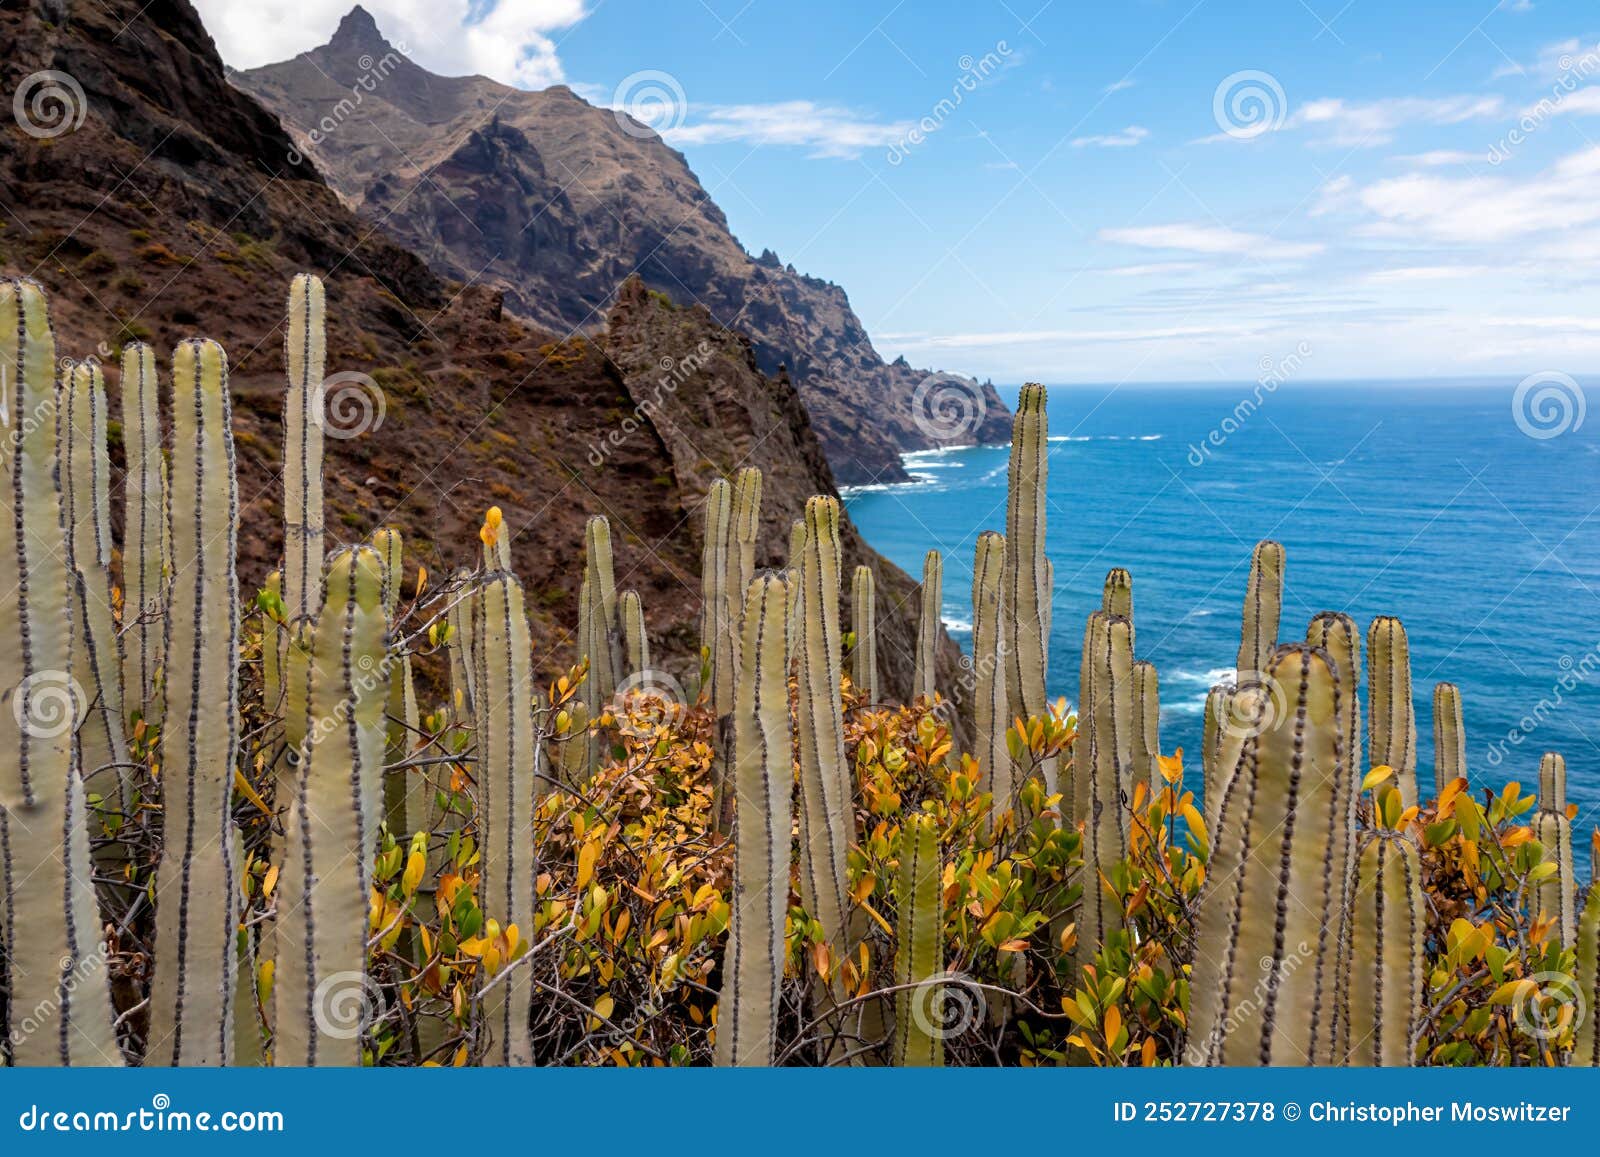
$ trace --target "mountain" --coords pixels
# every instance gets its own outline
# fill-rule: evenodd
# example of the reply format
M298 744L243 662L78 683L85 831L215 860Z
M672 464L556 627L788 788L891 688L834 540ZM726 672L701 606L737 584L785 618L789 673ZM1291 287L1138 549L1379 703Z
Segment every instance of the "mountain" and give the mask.
M291 275L303 268L327 280L329 372L365 375L375 424L357 436L327 439L325 518L329 549L393 524L404 533L409 576L419 562L436 576L477 559L477 528L489 504L503 507L516 568L526 584L538 666L548 676L572 663L585 519L598 512L612 519L620 586L639 589L661 664L685 680L697 669L701 508L712 475L752 463L767 472L759 564L778 565L787 553L788 528L810 494L836 492L833 476L791 381L761 372L750 343L697 307L679 307L635 281L625 283L594 333L568 336L509 315L493 289L451 284L344 206L271 115L227 81L220 59L188 0L101 0L67 10L61 0L7 0L0 4L0 87L11 93L48 71L70 113L58 126L8 118L0 158L0 271L39 280L49 292L60 356L105 360L113 415L119 412L116 347L135 338L153 342L163 366L174 343L200 332L228 348L241 503L240 564L243 589L254 590L282 552L281 485L284 303ZM878 572L880 660L889 694L909 691L916 618L915 584L845 528L845 561ZM946 686L956 685L959 653L947 640L940 660ZM112 427L113 467L121 466L120 427ZM113 493L113 518L120 537L121 494Z
M798 273L769 252L752 259L683 158L650 129L617 112L592 106L563 85L531 93L478 76L441 78L415 64L385 39L371 15L358 6L345 17L328 44L282 63L232 74L233 81L282 117L302 153L316 163L347 202L454 279L492 285L503 292L509 311L556 332L582 331L600 324L622 281L632 274L677 301L702 303L719 323L750 335L760 369L771 376L784 366L799 389L835 474L845 484L905 480L899 452L950 444L1003 441L1010 435L1007 411L991 386L940 374L918 395L930 372L882 361L840 286Z

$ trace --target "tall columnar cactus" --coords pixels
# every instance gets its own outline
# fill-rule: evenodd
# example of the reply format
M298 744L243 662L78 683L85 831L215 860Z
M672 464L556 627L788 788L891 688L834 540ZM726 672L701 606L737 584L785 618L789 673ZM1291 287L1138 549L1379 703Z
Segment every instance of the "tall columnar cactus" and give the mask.
M1109 571L1103 584L1102 601L1102 610L1108 614L1133 619L1133 599L1132 578L1130 572L1123 568L1114 568Z
M925 556L920 591L920 611L915 655L912 697L932 700L936 693L936 676L939 635L941 626L943 569L942 558L938 550L929 550Z
M715 714L720 718L732 710L734 684L737 668L737 628L733 593L728 586L731 559L737 559L732 553L732 489L726 479L718 479L711 486L706 500L704 539L702 558L702 587L701 648L709 654L710 700Z
M1433 696L1434 777L1436 795L1455 779L1467 777L1466 744L1461 696L1458 687L1454 683L1442 682L1435 685Z
M974 634L973 639L974 715L976 738L975 756L979 765L979 789L992 793L994 814L1015 808L1016 798L1014 771L1005 739L1012 717L1006 695L1004 660L1004 628L1003 579L1006 553L1004 536L987 530L978 536L973 571Z
M1160 753L1160 711L1158 670L1153 663L1139 659L1132 665L1133 721L1132 756L1130 789L1141 783L1153 791L1161 783L1156 759ZM1132 625L1130 620L1130 641L1132 633Z
M806 504L807 535L802 568L798 690L799 770L803 837L800 850L802 900L807 912L819 923L835 962L849 959L855 947L850 938L846 854L854 833L851 776L846 762L841 701L841 636L839 624L840 573L839 504L832 496L813 496ZM838 967L833 970L833 997L839 994ZM817 998L825 1004L832 998L824 991Z
M1369 733L1368 758L1371 766L1388 766L1394 769L1396 782L1405 805L1409 807L1419 801L1416 774L1417 738L1408 643L1406 633L1399 619L1380 615L1369 626L1367 636Z
M389 668L389 698L386 707L386 765L383 789L385 817L390 833L400 841L425 819L429 796L427 779L402 766L420 735L420 712L416 695L410 654L404 648L403 639L393 626L398 620L403 574L403 538L397 529L383 528L374 533L372 543L383 564L384 611L391 628L389 652L385 660Z
M938 999L937 978L943 969L943 882L938 823L933 816L919 812L908 817L903 824L899 866L894 982L898 989L895 999L893 1063L897 1066L941 1067L944 1062L943 1038L930 1016L928 1005Z
M773 575L753 579L744 598L741 665L734 708L735 862L728 945L723 964L723 986L717 1019L716 1064L720 1065L770 1066L774 1061L784 968L784 942L790 871L792 806L791 735L787 685L788 657L785 630L788 602L787 582Z
M121 679L122 656L112 610L110 500L110 466L107 444L107 401L100 367L91 362L65 367L57 405L58 439L69 574L73 592L73 676L89 697L89 710L78 731L80 768L92 787L125 813L132 805L129 759Z
M1411 1042L1420 1015L1425 971L1424 941L1425 913L1420 859L1415 845L1401 833L1380 830L1365 836L1357 861L1350 922L1350 971L1346 1001L1349 1022L1347 1063L1354 1066L1409 1066L1415 1062Z
M168 530L166 518L165 469L158 409L158 384L154 351L147 345L135 343L123 348L121 366L122 416L125 464L122 566L123 576L123 682L126 705L153 727L161 722L159 686L165 625ZM269 694L269 706L276 704Z
M323 556L323 451L324 443L325 295L320 277L301 273L293 279L288 296L285 353L288 387L285 399L284 509L285 525L284 600L288 621L313 618L320 608Z
M1272 540L1262 540L1253 550L1243 609L1241 644L1236 665L1241 683L1258 679L1267 670L1275 650L1280 622L1286 555L1282 544Z
M1188 1060L1195 1064L1268 1065L1336 1063L1335 1032L1339 930L1345 888L1337 875L1338 854L1345 842L1348 814L1336 785L1347 775L1342 742L1341 686L1325 652L1300 644L1278 649L1259 683L1240 689L1234 714L1245 735L1237 765L1216 808L1210 861L1198 919Z
M1107 934L1121 926L1121 911L1100 878L1127 854L1127 820L1125 809L1131 788L1134 729L1133 631L1129 620L1099 610L1090 617L1085 635L1087 683L1080 688L1080 718L1087 714L1091 722L1087 746L1075 746L1074 798L1083 819L1083 897L1077 924L1079 965L1088 961L1104 942Z
M1563 945L1574 944L1577 923L1576 900L1576 881L1571 820L1567 813L1565 757L1550 751L1542 756L1539 771L1538 809L1532 820L1533 835L1545 848L1547 861L1557 864L1557 871L1537 885L1537 902L1540 909L1556 921L1556 930Z
M375 846L373 787L380 784L386 740L384 714L388 693L382 560L364 544L331 555L321 584L325 597L316 624L295 633L310 643L309 656L292 637L286 671L290 687L287 708L294 711L296 667L304 663L309 675L303 730L286 820L286 853L278 887L274 1063L281 1066L352 1065L360 1060L360 1036L373 1012L374 988L365 971L371 859Z
M1600 1018L1594 1010L1600 1009L1600 887L1596 887L1596 869L1600 864L1600 831L1596 831L1591 838L1591 879L1577 928L1575 984L1588 1012L1577 1023L1571 1064L1584 1067L1600 1067Z
M733 570L728 579L734 614L742 615L743 600L755 575L755 555L760 532L761 507L763 491L763 475L758 467L746 467L738 472L735 478L732 498L730 564Z
M503 929L515 926L520 937L532 936L535 874L533 827L542 752L538 748L533 719L535 686L531 664L531 644L522 588L513 574L501 572L489 575L480 592L474 650L478 661L478 744L480 804L484 818L483 895L488 914L499 919ZM487 991L483 1010L492 1034L485 1061L500 1065L528 1065L533 1062L529 1028L533 986L526 968Z
M1046 492L1048 477L1048 455L1045 387L1037 384L1024 385L1015 411L1009 468L1004 595L1005 653L1007 698L1013 711L1024 716L1044 716L1049 710L1045 690L1048 671L1050 572L1046 556ZM1051 759L1042 768L1047 792L1058 790L1056 763Z
M616 693L621 665L620 636L610 523L604 516L596 515L587 521L585 536L586 578L589 592L587 614L589 637L579 641L590 661L590 672L587 685L591 690L589 705L591 716L598 717L601 709Z
M636 590L626 590L619 595L619 613L623 638L624 662L628 676L637 676L650 669L650 649L641 597Z
M156 877L157 957L152 990L148 1062L178 1065L226 1065L231 1063L239 877L230 802L239 746L238 688L239 592L235 567L238 509L226 355L214 341L186 341L175 350L172 369L173 456L169 501L173 573L165 644L168 723L162 734L163 855Z
M457 568L452 577L452 592L446 615L449 630L447 646L449 657L452 720L459 726L471 726L474 718L474 683L476 666L472 648L473 628L477 591L472 572L465 568Z
M73 764L73 729L83 705L83 691L71 678L72 618L58 473L54 386L56 349L43 291L32 281L0 280L0 504L0 694L0 930L10 986L10 1059L17 1065L120 1065L90 864L84 785ZM29 1013L39 1018L38 1028L28 1033L18 1020Z
M790 536L790 545L786 573L788 588L788 608L787 634L792 646L798 639L799 626L797 616L802 587L802 560L805 552L806 522L802 516L792 522Z
M879 703L879 693L876 652L875 607L875 581L871 568L863 565L857 567L853 575L852 594L852 623L855 635L855 644L852 656L852 682L868 703Z
M1220 801L1226 775L1221 756L1226 724L1232 710L1232 700L1237 688L1231 681L1212 685L1205 700L1202 721L1202 801L1208 826L1212 820L1214 806Z

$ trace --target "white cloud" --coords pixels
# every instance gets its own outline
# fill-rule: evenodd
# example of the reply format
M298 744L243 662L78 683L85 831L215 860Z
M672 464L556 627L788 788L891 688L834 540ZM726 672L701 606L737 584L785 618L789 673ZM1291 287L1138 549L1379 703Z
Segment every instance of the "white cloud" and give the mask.
M1129 78L1125 77L1104 87L1101 92L1105 95L1108 95L1134 87L1137 82Z
M1090 147L1123 148L1136 146L1150 135L1149 130L1137 125L1131 125L1119 132L1103 135L1093 135L1074 138L1070 143L1073 147Z
M1366 102L1349 102L1339 98L1322 98L1308 102L1295 113L1290 123L1297 126L1311 126L1326 133L1326 143L1342 147L1360 147L1389 143L1398 129L1412 125L1444 126L1503 116L1505 102L1497 95L1465 95L1439 98L1400 97Z
M810 148L815 156L852 157L869 148L886 147L903 141L914 125L910 122L880 122L850 109L806 100L794 100L763 104L689 106L689 122L668 131L664 137L677 146L737 142L759 145Z
M1346 173L1333 178L1323 184L1317 192L1317 199L1308 212L1309 216L1316 217L1341 210L1353 203L1354 178Z
M1521 116L1536 122L1548 116L1565 114L1584 115L1600 115L1600 85L1590 85L1567 93L1558 89L1548 96L1524 109Z
M585 0L495 0L489 5L473 0L362 0L386 38L424 68L445 75L481 74L523 88L541 88L563 80L563 71L551 34L576 24L586 15ZM244 69L281 61L328 42L353 0L195 0L196 6L224 61L234 67Z
M1206 268L1204 263L1193 261L1170 261L1108 267L1097 271L1109 276L1126 277L1140 277L1195 272Z
M1476 153L1463 150L1447 150L1441 149L1416 154L1395 156L1393 160L1401 163L1425 167L1446 167L1459 164L1474 164L1483 163L1486 159L1486 153L1480 152Z
M1100 240L1145 248L1179 250L1209 255L1230 255L1251 256L1263 259L1295 259L1308 257L1324 251L1325 246L1319 243L1304 243L1280 241L1265 235L1242 232L1219 226L1191 223L1175 223L1167 225L1102 229L1098 235Z
M1422 282L1453 281L1490 276L1500 272L1481 265L1434 265L1391 268L1370 273L1364 280L1372 285L1390 285Z

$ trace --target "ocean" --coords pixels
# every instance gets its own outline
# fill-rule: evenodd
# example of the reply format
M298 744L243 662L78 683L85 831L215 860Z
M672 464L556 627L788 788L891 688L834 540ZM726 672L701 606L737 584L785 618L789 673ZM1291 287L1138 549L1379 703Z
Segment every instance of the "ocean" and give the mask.
M1160 668L1162 750L1183 746L1192 784L1197 784L1203 703L1209 686L1233 673L1250 550L1260 538L1277 538L1288 552L1281 640L1302 639L1308 619L1324 609L1349 613L1363 632L1375 614L1398 614L1409 633L1419 738L1418 781L1432 787L1432 686L1446 680L1460 685L1468 743L1468 772L1475 789L1518 779L1532 791L1542 751L1560 751L1568 761L1569 799L1581 808L1573 833L1580 859L1587 859L1588 830L1600 820L1600 443L1600 415L1583 422L1589 398L1568 379L1548 375L1523 387L1517 380L1221 386L1054 386L1049 389L1048 553L1056 568L1048 692L1074 703L1081 634L1109 568L1123 566L1133 573L1137 652ZM915 483L853 489L845 495L850 515L876 549L917 578L930 547L945 556L944 620L963 649L970 649L972 553L980 530L1004 530L1008 450L998 446L909 454L905 461Z

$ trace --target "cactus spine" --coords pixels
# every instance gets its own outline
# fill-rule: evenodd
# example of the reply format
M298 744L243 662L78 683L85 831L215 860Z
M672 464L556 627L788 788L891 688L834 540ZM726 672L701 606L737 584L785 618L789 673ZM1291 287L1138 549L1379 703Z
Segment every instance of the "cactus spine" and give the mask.
M1232 701L1236 689L1233 683L1217 683L1209 689L1204 706L1202 729L1202 797L1205 818L1209 826L1214 817L1214 808L1220 801L1226 777L1231 768L1225 770L1222 763L1222 750L1226 724L1233 710Z
M625 664L629 676L637 676L649 670L651 665L649 643L641 597L637 591L627 589L619 597L619 611L624 642Z
M1415 845L1396 832L1382 831L1367 834L1357 860L1355 886L1352 893L1350 968L1348 995L1348 1064L1401 1067L1413 1064L1412 1038L1417 1024L1424 979L1424 905L1420 859Z
M1417 803L1416 760L1417 738L1407 635L1399 619L1380 615L1369 625L1367 637L1369 729L1369 765L1391 767L1404 804L1408 807Z
M748 467L739 471L735 479L732 499L730 565L735 569L728 577L729 591L736 617L742 615L743 600L755 575L755 554L760 531L760 520L763 491L763 476L760 468ZM740 629L735 622L734 631Z
M72 621L57 455L54 386L56 354L43 291L31 281L0 280L0 466L5 471L0 496L8 508L0 515L0 670L5 672L0 704L0 920L12 1018L21 1010L50 1010L37 1031L11 1035L8 1053L14 1065L121 1065L98 935L98 917L91 874L83 783L74 766L73 733L83 696L71 679Z
M485 817L483 891L488 912L500 914L503 929L516 928L519 935L532 935L535 873L533 827L541 754L536 745L533 722L534 684L531 666L531 643L521 586L513 575L502 572L489 575L480 591L474 651L478 660L479 777L482 809ZM529 1033L532 985L526 969L486 994L484 1011L493 1035L486 1058L488 1064L532 1065L532 1045Z
M364 545L333 553L321 584L325 598L315 627L299 633L310 640L310 654L301 660L291 639L288 676L293 697L296 665L304 662L309 675L303 738L289 810L285 861L279 884L278 957L276 965L274 1063L281 1066L352 1065L360 1062L360 1037L373 1011L371 982L365 973L370 861L374 846L374 786L379 785L386 742L384 715L388 694L382 562L375 551Z
M1046 555L1046 489L1048 472L1046 398L1044 386L1029 383L1023 387L1015 412L1009 468L1004 596L1006 694L1012 710L1024 716L1045 716L1049 710L1045 689L1048 670L1048 631L1051 577ZM1048 794L1058 790L1056 762L1050 759L1041 769Z
M1130 796L1133 787L1142 784L1152 791L1159 780L1157 758L1160 753L1160 720L1159 677L1155 664L1139 659L1132 664L1133 727ZM1130 621L1130 641L1133 627Z
M174 452L168 500L173 571L165 643L169 723L162 736L163 855L157 878L157 960L151 1000L150 1062L177 1065L228 1065L232 1059L239 865L230 808L239 745L238 714L239 591L236 573L237 497L226 355L214 341L187 341L175 349L172 372Z
M323 545L323 485L322 472L324 439L325 293L320 278L301 273L293 279L288 298L285 355L288 380L284 414L285 436L285 540L284 599L289 622L315 617L321 604Z
M920 593L920 607L912 692L913 699L920 697L932 701L936 694L936 674L939 633L941 625L943 572L942 558L938 550L931 550L925 555Z
M452 720L459 726L471 726L474 718L474 681L476 669L472 647L474 615L477 597L471 570L459 567L452 576L453 595L446 613L449 630L447 646L449 657Z
M1132 578L1130 572L1123 568L1114 568L1109 571L1103 584L1102 601L1102 609L1105 613L1133 620L1133 601Z
M1544 913L1556 921L1556 930L1562 945L1572 945L1575 941L1577 921L1576 904L1576 882L1571 821L1567 813L1565 759L1559 753L1549 752L1542 756L1539 771L1538 809L1532 820L1533 835L1545 848L1547 860L1556 864L1557 871L1537 885L1537 903Z
M1272 540L1262 540L1253 550L1243 610L1241 644L1237 661L1238 682L1242 684L1261 679L1274 654L1280 622L1286 555L1282 544Z
M852 621L855 633L855 645L852 657L852 680L858 692L871 704L879 703L879 691L876 655L875 606L875 585L873 573L869 567L861 564L854 572L852 590Z
M1124 809L1131 782L1134 740L1132 629L1128 619L1098 611L1090 616L1085 634L1087 683L1080 688L1080 716L1091 719L1087 745L1079 747L1075 740L1075 803L1083 818L1083 896L1078 921L1078 965L1091 959L1111 931L1121 927L1121 912L1106 891L1100 876L1127 854L1127 826Z
M979 764L980 789L993 795L992 813L997 816L1015 806L1014 772L1006 741L1011 716L1007 699L1003 646L1003 577L1006 553L1004 536L987 530L978 536L974 560L972 601L974 610L973 667L975 682L975 705L976 757Z
M742 631L742 655L734 712L734 773L738 805L735 809L735 865L729 934L717 1023L716 1062L720 1066L773 1064L783 984L785 919L789 889L792 806L791 737L787 687L788 659L785 629L789 598L785 580L767 575L753 580L746 591Z
M398 530L383 527L373 535L372 544L383 564L383 601L385 615L391 629L390 651L385 660L389 670L389 695L386 707L386 763L383 786L384 813L389 832L400 841L425 817L428 798L426 777L412 775L403 765L420 731L420 711L417 702L410 654L404 650L400 636L393 630L399 615L400 591L403 580L403 538Z
M1194 974L1189 1057L1191 1063L1233 1065L1331 1064L1337 1061L1333 1032L1339 940L1338 920L1329 917L1343 904L1344 884L1337 874L1349 816L1337 786L1346 775L1340 682L1325 652L1299 644L1278 649L1260 684L1242 688L1235 706L1250 713L1236 771L1228 780L1217 808L1208 886L1202 893ZM1286 708L1278 712L1266 687L1279 688Z
M710 698L714 713L720 718L732 710L734 683L738 661L734 595L728 585L730 571L737 571L736 556L732 555L732 489L726 479L718 479L711 486L706 500L702 574L701 648L709 654Z
M937 993L928 991L942 970L943 909L943 880L937 821L930 815L918 813L907 818L902 829L894 975L896 984L893 1063L898 1066L941 1067L944 1062L943 1037L933 1029L924 1003L937 1000Z
M136 343L123 347L121 381L124 449L125 455L123 573L123 683L126 699L152 727L162 722L159 684L164 636L168 549L164 461L162 457L158 407L158 384L154 352L149 346ZM269 706L275 701L268 693Z
M615 582L611 534L608 519L598 515L589 519L586 528L586 568L588 637L580 641L590 661L589 686L591 693L588 704L591 717L597 718L604 706L615 694L619 680L620 665L617 594Z
M1446 786L1458 778L1467 778L1466 745L1460 689L1454 683L1442 682L1435 685L1433 696L1433 717L1435 794L1442 793Z

